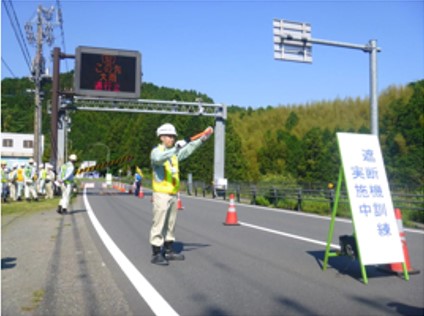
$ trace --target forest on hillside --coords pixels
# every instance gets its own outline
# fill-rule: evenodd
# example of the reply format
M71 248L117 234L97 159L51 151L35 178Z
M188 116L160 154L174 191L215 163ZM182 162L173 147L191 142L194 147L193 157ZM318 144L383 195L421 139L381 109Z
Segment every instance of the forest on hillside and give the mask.
M369 99L348 98L304 104L254 109L239 107L235 105L228 106L228 117L226 124L225 176L231 182L266 182L321 183L336 182L340 165L336 136L337 132L369 133L370 118ZM214 125L213 119L205 117L97 112L75 111L70 114L72 122L68 145L69 151L75 152L82 160L105 161L106 149L102 146L94 146L95 143L105 143L110 149L110 159L116 159L130 153L135 159L128 168L139 166L148 174L150 170L149 154L151 150L158 142L155 132L158 126L166 122L174 123L181 137L193 135L209 125ZM379 98L379 137L387 172L391 186L400 186L414 190L424 190L424 79L401 87L393 86L381 92ZM1 132L33 133L34 119L34 96L24 91L33 88L33 83L26 78L2 80L1 93ZM194 179L211 183L213 174L213 141L209 141L189 159L181 163L182 179L192 172ZM213 102L213 98L194 90L183 90L157 86L152 83L143 83L140 98L145 99L192 101L202 97L203 102ZM46 83L43 87L44 92L42 129L46 141L43 161L50 161L50 117L47 110L51 93L51 83ZM61 74L61 90L71 90L73 81L73 72ZM119 167L112 167L111 172L117 173Z

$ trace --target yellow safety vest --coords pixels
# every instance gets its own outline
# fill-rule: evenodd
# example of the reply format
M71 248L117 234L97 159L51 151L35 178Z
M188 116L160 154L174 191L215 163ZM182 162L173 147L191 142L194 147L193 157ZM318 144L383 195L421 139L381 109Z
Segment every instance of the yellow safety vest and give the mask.
M178 160L176 155L174 155L164 163L164 165L160 167L164 168L164 179L159 179L155 175L155 171L153 171L152 183L153 191L156 192L171 194L177 194L179 190L180 185L179 172ZM164 150L164 146L159 145L159 149ZM155 168L159 168L156 165Z
M7 181L7 172L6 174L5 170L1 169L1 181L2 183L6 183Z
M24 169L20 168L18 168L17 171L17 181L19 182L23 182L24 180Z

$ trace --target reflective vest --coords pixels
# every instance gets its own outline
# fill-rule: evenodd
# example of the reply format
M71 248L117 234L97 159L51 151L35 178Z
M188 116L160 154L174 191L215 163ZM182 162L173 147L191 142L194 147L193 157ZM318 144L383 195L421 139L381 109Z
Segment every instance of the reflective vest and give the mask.
M171 194L177 194L179 190L180 185L179 172L178 160L176 155L174 155L164 163L163 166L154 166L153 171L152 183L153 191L156 192ZM157 147L163 152L165 148L162 144ZM154 170L158 168L163 168L162 172L158 172ZM163 176L163 178L159 177Z
M19 182L23 182L24 180L24 169L22 168L18 168L17 171L17 181Z
M2 167L1 172L1 181L2 183L6 183L7 181L7 174L6 172Z
M43 169L42 169L40 173L41 174L40 177L41 179L45 180L47 175L47 170Z
M74 170L73 164L70 162L67 163L61 166L60 180L61 179L63 180L65 184L69 184L73 183L73 178L74 178L72 174ZM68 177L68 179L65 178Z
M32 180L33 172L32 167L28 166L27 166L24 171L25 175L24 176L26 180Z

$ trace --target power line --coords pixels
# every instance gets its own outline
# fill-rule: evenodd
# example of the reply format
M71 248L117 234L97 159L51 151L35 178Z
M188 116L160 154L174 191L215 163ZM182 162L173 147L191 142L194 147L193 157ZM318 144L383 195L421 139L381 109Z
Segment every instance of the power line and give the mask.
M20 26L19 21L16 15L13 5L11 1L5 2L7 1L2 0L5 9L11 24L13 30L19 45L24 58L30 72L31 72L31 60L30 56L29 51L22 33Z
M16 76L6 62L3 58L2 56L1 58L2 62L8 70L13 77L16 78L17 78Z

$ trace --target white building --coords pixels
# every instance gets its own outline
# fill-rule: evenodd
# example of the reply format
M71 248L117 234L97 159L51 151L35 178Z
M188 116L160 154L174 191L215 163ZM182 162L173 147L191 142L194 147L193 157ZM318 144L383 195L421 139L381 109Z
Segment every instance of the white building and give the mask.
M34 134L6 133L1 132L1 160L5 160L9 168L13 166L14 163L26 163L29 159L34 157ZM40 155L42 158L44 151L44 135L41 138L41 151Z

